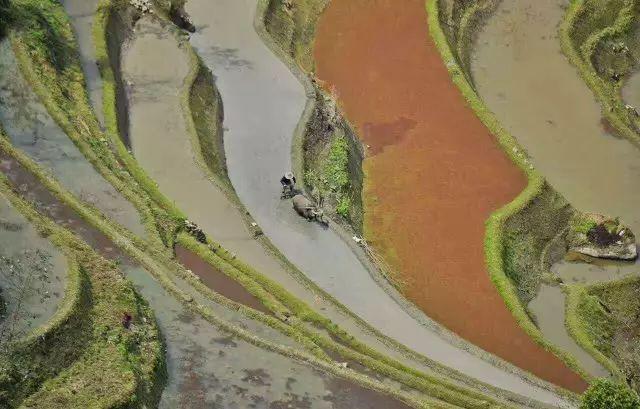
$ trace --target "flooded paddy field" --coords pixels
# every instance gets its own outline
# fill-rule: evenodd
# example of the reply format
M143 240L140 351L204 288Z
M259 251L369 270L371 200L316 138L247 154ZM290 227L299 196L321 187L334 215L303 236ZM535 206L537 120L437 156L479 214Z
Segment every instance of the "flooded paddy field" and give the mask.
M514 198L525 186L525 176L508 159L454 86L435 46L430 40L423 1L405 2L402 8L389 1L361 2L333 0L320 20L315 51L318 77L335 90L350 121L355 124L369 152L364 164L366 174L365 203L365 224L371 242L386 255L407 282L405 294L429 316L480 347L545 379L574 390L584 390L585 383L554 356L537 345L516 323L489 278L484 259L484 223L491 213Z
M53 176L64 186L81 200L97 208L107 216L113 219L139 236L144 236L145 230L136 208L99 174L71 140L51 117L22 75L8 39L0 42L0 121L7 135L15 147L21 150Z
M636 232L640 227L640 214L637 209L640 192L637 188L637 181L640 176L640 151L625 139L619 138L602 118L599 105L577 71L561 52L557 31L568 2L563 0L545 0L534 4L517 0L504 0L479 35L472 66L474 80L479 94L505 127L528 152L534 165L553 186L579 210L604 214L619 217ZM589 372L598 376L608 375L607 371L583 351L572 339L558 316L564 312L564 296L559 288L543 286L537 298L529 306L545 336L574 355ZM638 263L627 263L593 260L589 263L562 260L552 267L552 272L567 284L586 284L612 281L640 271Z
M1 169L15 188L41 211L61 225L70 228L106 258L116 261L123 272L153 309L166 346L168 380L160 401L160 408L202 408L217 405L227 408L346 408L409 408L405 404L395 399L318 370L309 365L276 353L261 349L221 330L189 310L164 289L147 271L124 254L101 232L86 223L68 207L57 200L35 178L13 159L3 154ZM256 335L292 346L296 343L262 324L243 317L219 305L208 303L225 319L230 319ZM175 283L185 291L186 283Z
M558 25L564 14L568 2L563 0L545 0L535 5L524 1L508 0L502 3L479 36L474 57L473 74L478 92L503 125L528 152L534 165L553 186L577 209L618 217L635 231L640 231L640 217L636 204L640 202L640 190L636 189L640 171L640 151L625 139L619 138L603 123L600 108L591 91L583 82L576 70L561 52L557 36Z
M381 288L347 245L332 231L300 219L291 211L290 204L280 200L278 180L291 164L291 139L304 103L302 87L266 47L252 29L255 15L255 1L219 1L213 2L194 0L186 3L186 11L193 19L196 29L190 40L196 50L216 76L216 84L222 96L225 115L224 143L230 178L239 197L265 234L278 249L309 278L349 309L383 334L432 359L474 378L488 380L493 385L546 403L562 401L554 393L524 381L510 371L495 366L444 338L440 329L422 315L412 316ZM216 239L215 225L211 228L195 220Z
M2 303L2 309L0 317L0 348L4 344L18 339L49 320L55 313L65 293L68 266L65 256L45 238L41 237L34 227L4 197L0 195L0 299Z

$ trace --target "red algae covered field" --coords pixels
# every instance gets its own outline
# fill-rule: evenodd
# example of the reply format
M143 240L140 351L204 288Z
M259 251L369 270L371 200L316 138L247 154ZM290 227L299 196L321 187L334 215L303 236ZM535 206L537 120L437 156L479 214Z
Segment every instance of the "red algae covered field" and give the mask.
M399 8L397 0L332 0L320 20L315 49L317 76L336 91L345 112L368 148L365 163L365 227L367 239L384 255L405 282L405 295L429 316L478 346L544 379L574 391L583 391L587 384L553 355L540 347L519 327L490 280L486 267L484 248L485 222L491 213L516 197L526 186L526 177L503 153L494 138L468 106L453 83L429 34L423 0L405 0Z

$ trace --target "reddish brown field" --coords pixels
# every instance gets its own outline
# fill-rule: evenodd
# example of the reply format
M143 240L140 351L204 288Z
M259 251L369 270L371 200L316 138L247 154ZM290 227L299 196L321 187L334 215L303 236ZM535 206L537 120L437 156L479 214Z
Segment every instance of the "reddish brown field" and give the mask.
M453 83L428 32L424 0L333 0L320 20L315 49L318 76L336 91L346 114L370 149L364 164L366 177L365 198L365 227L368 238L401 275L406 282L405 295L431 317L478 346L544 379L574 391L584 391L586 383L552 354L541 348L519 327L490 280L486 267L483 244L486 220L492 212L514 198L526 186L526 178L501 150L493 137L468 106Z

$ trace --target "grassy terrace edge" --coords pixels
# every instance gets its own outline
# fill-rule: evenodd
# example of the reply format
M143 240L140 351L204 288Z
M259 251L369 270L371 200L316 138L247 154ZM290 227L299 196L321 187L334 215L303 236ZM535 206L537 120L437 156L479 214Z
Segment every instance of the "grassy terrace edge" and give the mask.
M491 401L479 394L456 387L438 379L426 377L410 380L397 369L399 364L372 350L363 345L354 346L355 340L346 333L326 319L318 319L317 322L327 325L327 330L342 339L356 351L362 351L353 356L364 364L417 389L430 393L434 393L444 399L476 407L472 400L484 402ZM125 154L127 165L133 167L132 173L142 178L144 188L154 200L158 199L176 217L184 217L176 207L162 195L157 186L142 170L123 144L117 132L117 110L115 106L115 78L108 64L104 63L100 65L103 73L105 117L110 136L114 141L119 153ZM94 26L94 40L97 46L99 61L108 61L106 40L107 30L107 21L111 12L111 0L102 0ZM190 89L203 67L197 55L191 50L191 68L189 76L185 80L186 87L182 95L184 114L188 116L191 107L188 103ZM281 293L281 298L287 306L294 306L297 312L306 311L300 315L306 317L312 316L312 310L300 307L305 304L285 292ZM221 264L212 262L206 255L211 253L206 249L199 248L188 236L180 235L177 242L192 250L196 250L211 264L215 266ZM282 325L275 325L274 320L261 314L248 313L247 308L235 305L239 310L253 318L258 319L279 330L283 330ZM271 306L278 313L277 308L281 306L260 297L260 293L265 293L251 284L247 279L243 284L246 288L264 302L267 307ZM212 291L197 284L193 278L183 274L197 290L212 298ZM215 176L211 174L211 169L207 167L203 158L198 154L197 162L215 184ZM246 273L245 265L233 257L229 257L228 262L233 263L232 266ZM284 330L288 335L296 337L307 336L315 342L319 342L318 337L308 333L304 335L300 332L294 333ZM198 147L198 140L193 126L189 126L194 147ZM305 284L312 286L315 292L330 299L331 298L305 279ZM256 275L264 279L261 283L270 291L274 288L265 282L266 278L257 272ZM449 393L433 390L443 388L453 388L454 392ZM418 372L409 370L410 376L422 376ZM308 345L312 348L323 355L316 345ZM193 118L187 118L187 123L193 124ZM335 302L345 313L350 313ZM233 278L238 279L237 275L228 274ZM469 396L471 400L466 397L459 397L460 394ZM372 359L364 355L376 357ZM336 348L335 343L328 342L334 344L332 348ZM229 272L229 268L222 271ZM326 341L324 346L330 345Z
M588 324L581 319L580 308L581 304L589 294L589 286L569 285L562 290L566 293L566 301L565 324L569 333L579 346L589 353L594 359L612 373L615 378L619 380L623 380L624 376L622 371L614 361L602 353L594 344L591 337L588 334ZM609 284L601 284L606 286Z
M257 319L299 340L307 338L313 343L302 342L317 356L327 357L317 345L334 350L406 385L432 396L470 407L481 407L491 399L479 393L461 388L438 378L423 374L392 360L361 343L327 319L319 315L278 285L243 263L227 252L218 244L210 240L209 243L219 249L215 255L184 233L177 236L178 243L198 254L206 261L243 285L277 315L281 315L283 308L295 312L297 316L324 327L327 331L349 347L345 348L327 338L308 331L304 325L298 325L291 330L283 327L281 322L237 304L232 306L252 318ZM183 113L187 116L187 123L194 124L190 114L189 91L200 72L204 69L201 61L193 50L189 50L191 70L185 81L185 87L182 96ZM114 77L112 73L105 72L103 79L111 84L105 83L105 109L107 122L113 130L117 129ZM94 38L100 49L107 53L105 36L111 1L103 0L94 28ZM225 302L188 274L178 272L185 279L201 293L217 302ZM215 184L215 178L198 149L194 149L198 153L196 160L198 164ZM144 190L152 189L149 193L153 198L157 197L168 203L153 181L149 179ZM346 313L351 313L304 278L304 284L312 287L312 291L331 300ZM193 126L189 126L194 148L198 148L198 140ZM115 130L112 137L117 138L116 143L129 155ZM137 168L134 173L145 174L131 156L132 164ZM177 212L176 217L181 216L177 208L173 207L168 212ZM112 69L106 64L100 66L103 71ZM101 52L103 62L106 56ZM293 270L294 275L302 274ZM277 294L276 300L270 295ZM241 280L239 272L245 276ZM231 200L238 203L237 198Z
M476 114L494 136L505 153L527 176L528 185L514 200L493 213L486 222L485 247L486 260L491 280L516 320L526 333L546 350L553 353L586 380L594 379L579 364L575 357L554 345L546 339L530 318L518 295L517 289L506 273L504 256L506 244L504 227L508 219L522 211L540 195L547 184L543 177L536 171L513 136L506 131L476 93L455 58L441 26L439 15L440 11L439 0L427 0L425 5L428 16L430 34L440 53L453 81ZM575 396L573 393L558 387L557 391L567 396Z
M191 310L199 314L209 322L225 331L232 333L242 339L257 346L306 363L316 367L334 375L352 380L364 386L396 397L406 402L412 402L416 405L414 399L404 392L390 388L377 381L370 378L361 376L349 369L344 369L329 362L318 359L310 354L264 340L235 325L228 323L216 316L212 310L194 302L193 298L175 286L170 277L170 273L161 264L177 267L171 263L167 256L167 252L162 250L158 241L144 242L127 231L107 220L97 212L78 200L44 172L38 165L16 149L7 140L0 140L1 148L16 159L23 166L35 175L45 187L64 203L69 206L84 220L101 231L119 247L145 267L162 285L166 289ZM34 76L30 76L29 80L34 81L34 85L44 89L40 80ZM52 97L43 92L40 96L44 101ZM24 63L27 69L32 62L25 56ZM88 103L83 92L84 98L80 98L80 103ZM52 101L48 101L54 108L59 109Z
M634 0L630 1L620 12L613 25L593 34L588 39L579 50L575 48L571 35L587 0L571 0L564 17L561 22L559 30L559 38L562 51L568 59L577 69L580 75L594 94L601 107L602 114L618 132L636 146L640 148L640 135L633 128L630 122L623 119L630 117L617 92L617 87L612 87L602 78L598 75L590 61L599 43L608 37L618 36L631 28L633 17Z

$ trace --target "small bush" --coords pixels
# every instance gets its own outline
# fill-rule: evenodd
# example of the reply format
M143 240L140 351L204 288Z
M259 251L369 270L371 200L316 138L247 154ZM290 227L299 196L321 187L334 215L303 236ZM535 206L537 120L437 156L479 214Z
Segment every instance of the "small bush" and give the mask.
M626 385L614 383L605 379L597 379L585 393L582 400L581 409L640 409L640 398L637 393L628 388Z
M349 216L349 212L351 207L351 200L349 197L345 196L340 199L336 208L336 212L340 215L346 218L350 217Z

